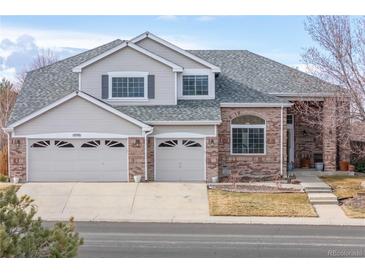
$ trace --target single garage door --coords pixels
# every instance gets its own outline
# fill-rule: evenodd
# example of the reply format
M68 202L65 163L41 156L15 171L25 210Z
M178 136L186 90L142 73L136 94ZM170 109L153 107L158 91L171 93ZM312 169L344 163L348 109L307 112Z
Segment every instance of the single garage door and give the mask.
M61 140L44 139L40 140L29 140L29 153L28 164L29 168L28 181L83 181L87 182L94 181L127 181L128 176L127 163L127 143L126 139L93 139Z
M204 139L157 139L156 146L156 181L201 181L205 180L204 171L205 166L204 161L205 160L204 153L205 153L204 146Z

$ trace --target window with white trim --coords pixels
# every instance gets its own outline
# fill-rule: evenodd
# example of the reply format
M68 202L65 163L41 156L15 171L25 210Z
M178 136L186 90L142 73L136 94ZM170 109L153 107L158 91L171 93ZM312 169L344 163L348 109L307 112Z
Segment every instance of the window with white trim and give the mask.
M112 77L112 98L142 98L145 96L144 83L145 80L144 77Z
M250 115L244 115L236 118L231 121L231 154L265 154L266 150L266 124L265 120L259 117Z
M148 72L143 72L124 71L120 72L108 72L109 78L109 99L118 99L122 100L135 99L147 99L147 95L148 91L147 89L148 83Z
M183 96L195 96L208 95L209 93L209 79L208 75L183 75Z

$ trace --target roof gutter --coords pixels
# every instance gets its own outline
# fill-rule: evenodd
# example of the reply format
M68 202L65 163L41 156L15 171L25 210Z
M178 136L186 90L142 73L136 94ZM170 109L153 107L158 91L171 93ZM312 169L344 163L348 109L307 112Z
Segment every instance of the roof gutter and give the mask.
M237 107L254 108L260 107L263 108L282 107L290 107L294 104L289 102L287 103L221 103L220 106L223 107Z
M160 125L216 125L221 124L222 121L220 120L199 120L195 121L191 120L193 121L143 121L146 123L150 125L155 125L153 126Z

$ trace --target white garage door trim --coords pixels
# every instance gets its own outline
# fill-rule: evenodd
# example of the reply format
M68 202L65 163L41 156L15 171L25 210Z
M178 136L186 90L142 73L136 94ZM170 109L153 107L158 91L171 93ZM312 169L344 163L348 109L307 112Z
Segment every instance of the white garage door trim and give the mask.
M124 174L121 179L116 181L120 182L127 182L129 179L129 138L119 138L114 135L113 136L107 135L106 135L102 137L104 138L97 138L95 139L100 139L102 143L108 139L115 140L122 140L122 144L123 142L125 146L125 149L126 175L124 179ZM30 151L29 152L30 147L29 143L34 141L35 140L39 140L39 138L26 138L26 179L28 183L29 181L30 167L29 163ZM47 139L51 139L49 140L54 141L58 139L63 139L60 141L69 141L71 142L76 140L81 141L79 140L91 141L96 138L82 138L78 137L80 138L45 138ZM106 136L110 136L111 137L106 137Z
M206 136L201 135L197 134L190 134L172 133L170 134L163 134L154 136L154 180L157 181L157 143L159 139L168 139L172 138L179 139L202 139L203 141L203 177L202 181L206 180Z

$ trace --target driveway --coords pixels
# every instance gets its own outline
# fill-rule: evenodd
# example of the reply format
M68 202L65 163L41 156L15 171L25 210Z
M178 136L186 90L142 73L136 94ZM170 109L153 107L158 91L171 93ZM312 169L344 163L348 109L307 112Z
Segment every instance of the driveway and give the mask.
M209 213L206 183L105 183L32 183L24 184L17 193L21 195L27 194L33 198L38 208L38 215L45 220L67 220L72 216L78 221L137 221L141 220L146 221L164 220L168 222L172 221L176 218L181 219L197 220L208 217Z

